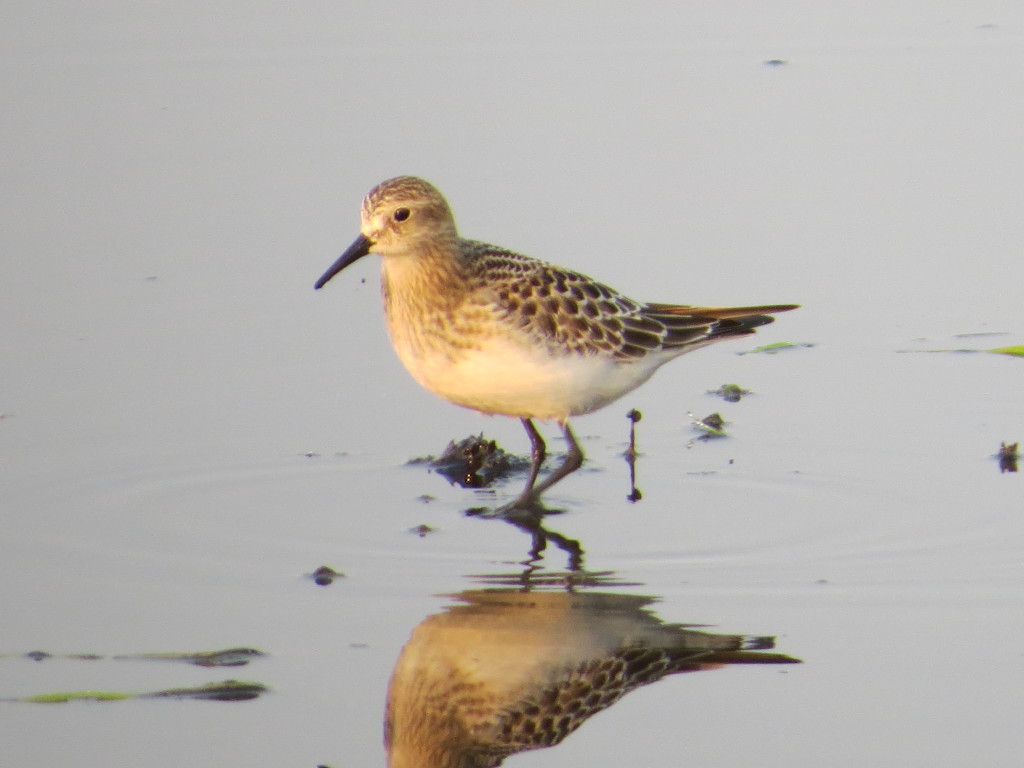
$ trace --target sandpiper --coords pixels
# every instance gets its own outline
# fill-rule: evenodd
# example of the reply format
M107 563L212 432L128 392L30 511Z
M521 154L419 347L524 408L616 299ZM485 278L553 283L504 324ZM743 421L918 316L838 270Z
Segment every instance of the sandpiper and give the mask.
M403 176L384 181L369 192L361 206L361 234L314 285L317 290L347 266L371 252L382 256L382 293L389 334L397 354L416 381L445 400L480 412L520 418L532 445L532 463L525 489L510 507L534 507L543 492L581 466L584 456L569 425L569 418L598 410L643 384L664 362L717 341L753 333L755 328L774 321L769 314L794 309L798 305L782 304L745 307L706 307L638 302L584 275L492 245L460 237L447 201L433 185L416 177ZM533 420L556 420L569 447L563 462L538 485L537 479L547 448Z
M651 611L652 597L604 592L556 592L491 589L469 590L454 596L459 602L424 620L414 629L397 662L388 689L384 736L390 768L473 768L500 766L505 758L520 752L555 746L595 714L611 706L632 691L670 675L721 668L733 664L765 665L796 664L801 660L774 651L774 637L715 634L664 621ZM716 716L709 702L702 715ZM731 717L723 708L720 717Z

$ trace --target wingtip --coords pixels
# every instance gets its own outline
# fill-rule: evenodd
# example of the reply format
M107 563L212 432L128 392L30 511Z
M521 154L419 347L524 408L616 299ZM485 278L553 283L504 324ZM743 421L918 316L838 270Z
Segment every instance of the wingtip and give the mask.
M799 308L799 304L781 304L735 307L711 307L680 305L658 304L651 303L650 307L660 313L684 316L700 317L717 320L750 317L762 315L770 315L793 310Z

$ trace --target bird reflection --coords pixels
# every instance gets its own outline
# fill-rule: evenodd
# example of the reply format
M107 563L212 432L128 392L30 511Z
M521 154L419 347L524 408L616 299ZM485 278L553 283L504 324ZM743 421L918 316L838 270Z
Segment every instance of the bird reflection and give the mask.
M514 753L557 745L591 716L613 704L630 691L671 674L712 669L736 663L785 664L800 660L766 650L774 648L774 638L714 634L664 622L648 608L655 598L625 594L478 589L453 596L457 603L419 623L402 651L390 680L385 723L385 742L391 768L481 768L497 766Z

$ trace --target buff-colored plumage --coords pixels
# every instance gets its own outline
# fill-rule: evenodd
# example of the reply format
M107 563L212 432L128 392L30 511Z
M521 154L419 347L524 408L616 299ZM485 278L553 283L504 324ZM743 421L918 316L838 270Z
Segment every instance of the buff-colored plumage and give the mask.
M799 660L772 651L775 638L714 634L660 621L649 609L651 598L614 593L520 592L505 590L472 590L457 596L460 603L424 620L413 632L395 667L389 687L384 737L391 768L480 768L500 765L505 758L518 752L554 746L583 725L588 718L611 706L635 689L674 674L713 669L731 664L791 664Z
M535 501L540 492L580 465L583 456L568 426L568 419L602 408L645 382L661 365L682 354L723 339L749 334L774 319L767 314L795 308L787 304L735 308L709 307L637 302L587 276L485 243L459 237L447 200L430 184L414 177L397 177L375 187L363 201L361 236L317 283L318 289L346 266L371 251L383 256L382 289L389 333L396 352L413 377L426 388L453 403L485 413L517 417L523 420L534 448L534 468L521 501ZM569 460L537 489L532 487L545 449L531 418L552 419L561 424L570 448Z

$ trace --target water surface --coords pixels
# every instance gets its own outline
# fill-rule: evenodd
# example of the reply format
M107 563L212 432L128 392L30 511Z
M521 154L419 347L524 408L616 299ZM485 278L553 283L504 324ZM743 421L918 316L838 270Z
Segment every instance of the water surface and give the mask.
M266 683L272 692L246 703L149 699L52 705L0 702L5 759L18 766L146 765L383 765L382 724L388 679L412 630L468 591L541 581L571 564L556 545L531 562L531 537L508 523L463 514L511 498L520 480L487 492L466 491L407 461L482 430L512 452L528 450L518 423L459 410L418 389L393 358L381 324L375 264L368 258L316 294L311 283L357 232L359 199L375 182L403 172L426 176L449 196L463 233L574 267L641 299L712 304L803 303L752 339L719 345L673 363L629 398L575 424L589 463L550 493L548 527L582 547L582 566L617 585L579 590L649 597L657 620L715 634L767 636L802 665L737 666L650 683L594 717L557 747L509 757L509 765L699 764L941 766L1009 764L1019 753L1024 528L1019 474L1001 473L993 453L1024 435L1019 358L920 351L1022 344L1019 191L1023 13L1008 6L863 5L824 12L789 1L758 9L647 4L625 11L558 12L545 5L342 8L329 4L138 8L109 1L80 10L44 4L6 13L4 252L0 290L0 445L4 530L0 554L0 698L79 690L146 692L235 678ZM202 651L254 647L268 654L240 668L110 659L117 654ZM624 459L628 408L641 409L635 504ZM686 413L722 412L730 438L698 442ZM732 405L704 392L732 381L756 393ZM783 339L814 346L773 355L736 353ZM321 564L346 574L326 588L307 578ZM28 651L102 655L100 660L22 658Z

